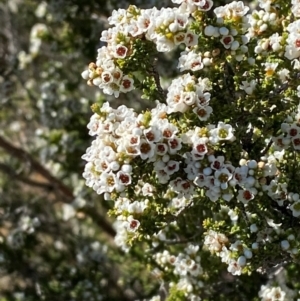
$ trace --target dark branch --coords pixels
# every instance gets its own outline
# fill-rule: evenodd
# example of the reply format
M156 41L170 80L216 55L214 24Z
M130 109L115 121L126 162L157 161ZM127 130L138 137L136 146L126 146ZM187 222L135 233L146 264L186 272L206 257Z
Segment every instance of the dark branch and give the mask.
M54 189L56 189L62 192L69 200L70 201L72 201L74 197L72 191L65 185L59 180L56 178L46 169L28 153L22 149L14 146L7 141L2 137L0 135L0 147L6 150L8 154L24 162L29 163L32 170L36 171L46 179L53 185Z
M82 212L88 216L102 229L108 234L113 237L116 235L116 232L112 226L96 211L94 207L90 207L86 206L82 208L77 209L79 210L77 211Z
M53 189L53 186L51 184L35 181L19 174L13 169L7 165L2 163L0 163L0 171L1 171L6 174L10 177L23 183L28 185L40 188L51 190Z
M2 137L0 135L0 148L4 149L8 154L26 163L30 164L31 169L38 173L46 179L49 183L42 183L26 179L22 176L20 176L3 164L0 165L2 171L6 172L8 174L16 176L18 180L22 180L23 183L34 186L37 186L49 189L51 187L55 191L62 193L66 199L61 201L68 203L72 202L75 198L71 189L54 176L37 161L27 152L20 148L16 147ZM106 221L104 217L98 214L93 207L81 208L80 211L84 212L87 216L91 217L94 222L102 229L111 236L115 236L116 232L115 231L110 224Z
M148 70L148 72L153 78L154 79L157 90L160 96L162 101L165 102L166 96L166 94L164 90L161 86L160 81L160 77L156 67L157 63L157 58L155 58L152 65L150 70Z

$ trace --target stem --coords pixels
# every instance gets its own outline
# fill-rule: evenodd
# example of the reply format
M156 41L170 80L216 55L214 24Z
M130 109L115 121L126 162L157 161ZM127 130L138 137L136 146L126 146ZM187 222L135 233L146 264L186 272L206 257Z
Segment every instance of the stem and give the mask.
M21 175L15 172L16 171L7 165L2 163L0 163L0 171L1 171L6 174L10 177L21 182L30 186L32 186L49 190L53 190L53 186L47 183L36 181L32 180Z
M31 169L38 173L46 179L49 183L42 183L31 180L19 175L10 168L3 164L0 165L1 170L13 177L17 176L16 179L19 180L28 185L41 187L47 189L51 188L56 191L62 193L65 199L61 198L62 202L69 203L73 201L74 199L73 191L60 180L55 177L37 161L26 151L13 145L2 137L0 135L0 148L4 149L7 153L21 161L25 162L30 164ZM83 212L88 216L91 217L94 222L109 235L112 237L114 237L116 233L112 226L106 221L104 217L99 214L93 207L86 207L79 210Z
M164 90L161 86L160 81L160 77L156 67L158 59L156 58L154 58L152 65L150 70L148 70L149 74L153 77L156 85L156 87L161 99L165 104L166 101L166 95Z
M24 150L20 148L15 147L2 137L0 135L0 147L6 150L9 154L18 159L27 163L29 163L30 167L41 175L46 179L53 185L54 189L61 191L69 200L70 201L72 201L74 197L72 192L68 187L55 177L37 161L33 158L32 159L31 155Z

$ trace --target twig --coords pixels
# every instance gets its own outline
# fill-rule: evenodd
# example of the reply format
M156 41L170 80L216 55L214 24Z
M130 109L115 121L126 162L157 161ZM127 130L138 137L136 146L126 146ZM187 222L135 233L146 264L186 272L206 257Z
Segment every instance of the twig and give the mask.
M286 82L284 83L278 87L276 89L269 92L269 97L274 97L279 95L283 92L287 90L291 86L290 82ZM296 75L296 79L300 79L300 73L299 71Z
M268 144L261 152L261 156L264 156L269 150L273 143L272 139L271 139Z
M156 67L158 59L156 58L155 58L152 65L150 70L148 70L149 74L153 77L156 85L157 90L161 97L161 100L165 102L166 96L165 92L161 86L160 81L160 77Z

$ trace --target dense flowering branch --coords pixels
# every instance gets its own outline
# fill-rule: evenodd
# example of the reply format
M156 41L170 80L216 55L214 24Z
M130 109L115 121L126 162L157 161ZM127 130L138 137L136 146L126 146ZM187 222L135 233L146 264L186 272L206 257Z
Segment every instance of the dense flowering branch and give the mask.
M124 105L114 109L107 103L92 106L94 113L88 125L89 134L96 137L82 158L87 162L83 176L87 185L115 204L111 212L117 219L116 244L126 251L141 240L149 245L149 254L158 266L157 272L160 278L171 279L168 300L180 296L192 301L206 295L205 281L216 281L208 264L200 259L209 251L227 265L227 271L235 276L265 270L283 262L299 262L299 223L300 209L299 186L300 115L299 96L300 41L299 34L299 2L259 1L260 10L251 10L240 1L214 8L214 17L207 13L214 6L211 0L174 0L180 7L142 10L134 6L113 12L109 20L113 27L103 32L100 40L108 44L98 50L98 58L81 75L91 85L98 86L104 93L117 96L142 86L145 96L156 102L156 108L138 113ZM162 94L156 79L149 79L148 71L157 52L171 52L176 46L182 49L177 67L182 73L169 84L165 103L155 96L154 90ZM284 300L292 297L279 287L262 287L259 296L264 300ZM166 246L171 239L176 244L193 234L197 233L192 242L177 249ZM157 245L163 247L164 251L156 252Z

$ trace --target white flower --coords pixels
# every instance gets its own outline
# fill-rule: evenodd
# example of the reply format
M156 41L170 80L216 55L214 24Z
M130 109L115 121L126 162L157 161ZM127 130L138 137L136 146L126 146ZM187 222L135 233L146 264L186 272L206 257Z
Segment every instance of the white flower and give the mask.
M176 154L178 150L180 150L182 148L181 139L176 137L172 138L167 141L168 146L168 150L169 154Z
M159 181L160 182L158 183L165 184L169 181L170 177L165 171L164 168L160 169L155 168L156 174Z
M141 214L147 207L147 206L146 202L140 201L134 201L134 202L129 204L128 206L127 204L127 210L129 213L136 214Z
M156 191L155 187L152 185L148 183L145 183L142 188L142 192L143 196L153 196L155 191Z
M240 266L238 262L233 259L230 259L229 261L227 270L233 275L239 275L237 276L241 275L242 271L242 267Z
M293 3L293 2L292 0L293 5L292 8L292 12L295 17L298 18L300 17L300 3L298 2Z
M290 33L287 40L287 44L285 50L285 57L291 60L296 59L294 58L299 58L300 54L300 33L295 30ZM297 20L289 25L287 29L289 30L289 26L291 31L292 29L292 24L293 26L295 22L299 27L299 20Z
M154 296L148 301L161 301L161 297L159 295L158 296Z
M98 134L98 130L100 126L101 122L100 120L100 116L97 114L93 114L90 119L90 121L87 126L87 127L90 131L89 130L89 135L93 136L97 134Z
M249 9L249 7L243 5L245 4L241 1L234 1L224 6L220 6L214 9L214 13L216 14L217 18L229 18L227 19L233 18L245 16Z
M32 55L28 54L24 51L20 51L18 54L19 68L21 70L25 69L27 65L31 63L33 59Z
M208 106L198 106L193 109L193 111L201 121L207 121L213 111L212 107Z
M269 226L275 229L279 229L281 227L282 223L278 224L275 224L273 219L266 218L266 220Z
M179 164L181 163L173 160L170 160L166 165L164 169L163 169L168 175L172 175L173 174L179 170Z
M168 148L167 144L163 143L157 143L156 145L156 149L155 151L157 155L163 156L167 153L168 149Z
M234 210L230 209L228 212L228 214L230 218L233 222L236 222L238 220L239 216L238 215Z
M121 81L120 87L120 91L124 93L128 92L134 89L135 88L133 84L134 84L134 80L128 76L124 76Z
M30 39L31 41L36 40L40 40L44 34L48 33L48 27L44 24L40 23L36 23L32 28L30 34Z
M63 209L63 213L62 217L64 221L66 221L72 218L76 215L76 211L72 205L68 204L63 204L62 209Z
M149 143L158 142L159 142L162 136L161 132L157 126L151 126L143 131L143 133L145 137Z
M289 75L290 71L288 69L284 68L280 70L277 73L279 77L282 82L286 82L290 77ZM299 93L298 97L300 95Z
M198 43L198 37L199 39L198 35L188 30L185 34L184 41L184 45L185 43L186 47L192 47L197 45ZM211 0L206 0L209 1Z
M234 194L231 192L226 192L228 193L223 193L222 195L222 199L228 202L234 197Z
M300 201L298 201L294 203L290 206L290 208L288 209L292 210L294 218L295 217L299 217L300 215Z
M228 239L224 234L215 232L216 231L210 230L209 230L208 234L205 236L204 245L206 245L210 251L210 252L215 253L220 252L224 246L228 243Z
M199 10L204 11L208 11L212 8L213 4L213 1L211 0L205 0L201 1L195 1L195 5L197 5L199 9Z
M254 188L248 188L250 189L240 190L237 199L246 205L248 204L248 202L254 199L257 192L258 191Z
M158 103L156 107L151 110L151 114L152 118L150 122L150 125L156 125L157 127L157 121L161 119L165 119L167 115L167 112L168 108L166 104L162 103Z
M226 168L221 168L223 169L216 170L214 176L215 178L214 185L219 186L223 189L227 189L228 187L228 183L232 177L233 176L231 172Z
M230 181L230 185L233 186L237 185L235 184L244 185L246 182L249 168L247 167L249 166L244 165L240 167L237 167L234 172L233 177Z
M189 255L193 254L194 256L199 250L199 245L194 245L190 243L190 245L189 243L185 249L186 253Z
M235 139L234 133L233 135L234 130L230 124L226 124L223 122L219 122L217 128L211 129L209 133L210 133L210 135L209 140L210 140L212 144L216 144L220 141L225 140L230 141L234 141Z
M270 63L268 62L261 64L265 66L265 75L266 77L270 77L273 76L278 65L278 63Z
M150 143L145 139L141 139L139 146L140 156L143 160L145 160L154 156L155 151L155 147L154 143Z
M127 223L126 227L129 232L134 232L139 228L140 224L140 222L132 217L131 215L128 219L128 225Z
M210 184L210 186L208 185L209 186L209 190L206 191L205 195L213 202L215 202L220 198L221 194L220 188L218 187L213 186L213 184L212 184L208 181L206 181L206 184Z
M256 80L251 80L250 82L246 81L242 81L242 85L240 85L240 89L244 90L247 94L251 95L255 89L257 83Z
M221 41L221 42L226 49L232 48L231 47L231 46L234 41L234 40L233 36L229 35L225 36L223 36L220 41Z
M36 17L41 18L43 18L45 15L47 11L47 2L41 2L36 9L35 12Z
M259 293L259 297L263 298L260 300L265 301L270 301L268 300L275 301L284 301L286 293L279 287L272 287L271 289L269 285L262 285L260 290Z
M231 251L230 251L224 246L223 245L221 252L220 250L219 255L221 259L221 261L226 263L230 261L231 255Z
M109 173L104 172L100 175L99 184L99 188L97 189L97 193L100 194L101 194L104 192L112 192L116 187L117 183L116 179L115 174L110 171Z
M127 186L131 184L131 175L122 171L118 171L116 175L116 179L120 182L118 183L125 186Z
M30 218L32 217L26 216L22 216L20 219L19 223L20 225L20 229L25 232L30 233L28 234L35 232L35 228L39 226L40 226L41 223L38 217Z
M189 176L193 179L194 179L194 184L199 187L206 187L210 184L207 183L209 182L209 178L204 175L205 174L200 173L196 173Z
M208 152L207 144L207 140L206 138L192 137L193 143L193 149L191 153L194 160L196 160L203 159L204 155Z
M157 123L159 127L160 125L161 127L162 135L164 139L172 139L178 131L178 128L174 125L170 123L165 119Z
M203 67L201 53L197 53L193 50L188 52L186 51L181 53L181 55L179 59L178 68L179 68L181 72L187 70L197 71L202 69Z
M298 134L298 135L292 138L292 143L295 150L300 150L300 134Z

